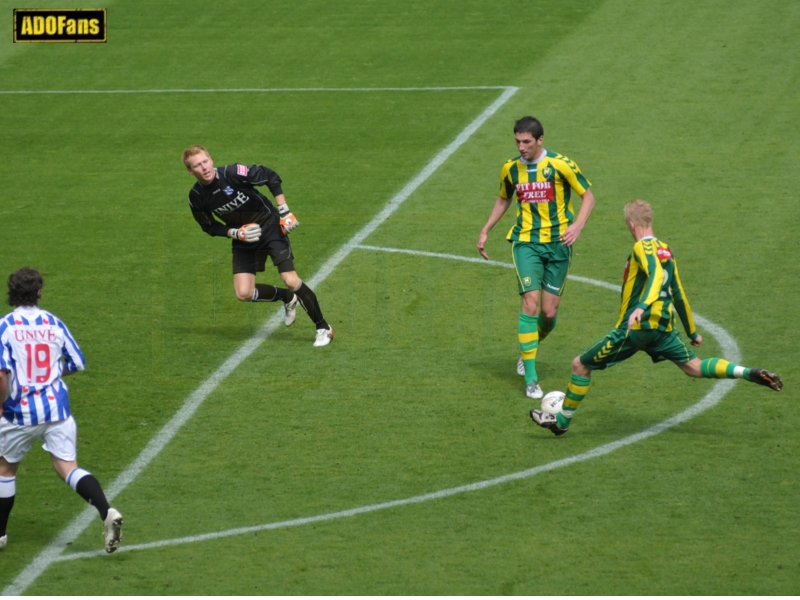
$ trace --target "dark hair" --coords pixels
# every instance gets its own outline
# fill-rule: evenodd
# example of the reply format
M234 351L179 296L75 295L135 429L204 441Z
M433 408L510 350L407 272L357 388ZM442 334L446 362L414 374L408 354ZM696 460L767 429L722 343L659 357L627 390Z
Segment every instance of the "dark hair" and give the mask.
M39 271L31 267L23 267L9 276L8 283L8 304L15 307L22 306L34 306L38 303L43 285L43 280Z
M529 133L536 139L541 138L544 134L543 126L539 120L531 116L525 116L515 122L514 133Z

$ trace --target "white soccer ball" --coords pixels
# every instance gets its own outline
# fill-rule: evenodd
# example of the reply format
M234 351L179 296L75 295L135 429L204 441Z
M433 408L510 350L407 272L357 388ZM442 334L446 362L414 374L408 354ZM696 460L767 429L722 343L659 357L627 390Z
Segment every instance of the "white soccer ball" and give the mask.
M542 412L549 414L557 415L561 410L565 394L560 391L551 391L542 398L541 407Z

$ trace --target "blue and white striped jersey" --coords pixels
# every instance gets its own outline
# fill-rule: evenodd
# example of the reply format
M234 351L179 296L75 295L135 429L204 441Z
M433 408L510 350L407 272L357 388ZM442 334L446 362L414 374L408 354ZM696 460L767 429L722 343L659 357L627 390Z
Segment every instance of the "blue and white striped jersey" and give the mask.
M19 425L35 425L63 420L70 416L67 385L62 380L62 372L75 372L85 369L84 356L66 326L57 317L37 307L18 307L0 320L0 368L8 372L8 387L2 413L6 420Z

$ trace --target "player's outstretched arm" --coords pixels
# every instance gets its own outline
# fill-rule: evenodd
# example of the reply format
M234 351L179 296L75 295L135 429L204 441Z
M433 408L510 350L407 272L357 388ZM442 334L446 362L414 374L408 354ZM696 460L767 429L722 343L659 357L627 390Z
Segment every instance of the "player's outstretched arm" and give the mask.
M508 209L512 201L499 195L486 223L480 232L478 239L477 246L478 251L484 259L489 260L488 255L485 250L485 244L488 238L489 232L502 217Z

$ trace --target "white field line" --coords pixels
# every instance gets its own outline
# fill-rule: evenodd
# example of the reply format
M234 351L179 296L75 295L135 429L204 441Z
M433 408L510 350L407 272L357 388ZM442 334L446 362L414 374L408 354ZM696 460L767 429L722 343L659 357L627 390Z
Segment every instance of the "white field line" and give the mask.
M463 493L481 490L509 482L532 477L536 475L606 455L616 450L659 434L672 427L688 420L716 405L735 384L737 380L719 380L700 401L672 417L640 432L577 455L514 473L487 480L403 499L391 501L325 514L247 527L134 545L123 546L116 552L127 552L208 541L228 537L327 521L443 498ZM739 350L734 339L721 327L696 314L695 321L706 329L720 344L723 356L735 363L742 361ZM388 252L457 260L513 269L513 264L448 254L360 245L358 249ZM55 561L68 561L105 555L103 550L78 552L60 556ZM619 292L620 286L589 278L569 276L575 280Z
M456 260L509 268L514 268L513 264L503 262L494 260L488 260L477 257L468 257L457 255L414 250L391 248L366 245L359 245L358 249L379 251L393 253L400 253L412 255ZM568 275L568 279L601 287L619 292L621 290L620 286L594 279L572 275Z
M0 95L63 95L86 94L158 94L209 93L269 93L324 92L394 92L417 91L460 91L483 90L502 90L519 89L506 86L453 86L451 87L402 87L362 88L358 87L350 88L327 88L323 87L307 88L232 88L210 89L159 89L137 90L133 89L127 90L123 89L115 90L0 90Z
M202 403L228 375L232 372L275 331L282 321L282 314L279 310L248 340L190 395L177 413L151 440L139 456L105 491L110 502L129 485L175 436L179 430L193 415ZM421 172L402 188L377 215L332 256L308 282L311 287L316 287L367 237L398 209L407 198L423 183L491 117L517 92L517 87L506 87L501 95L476 118L446 147L442 150L425 166ZM88 525L97 519L96 510L92 507L88 507L53 540L3 591L3 595L21 595L49 565L56 561L66 547L82 533Z

